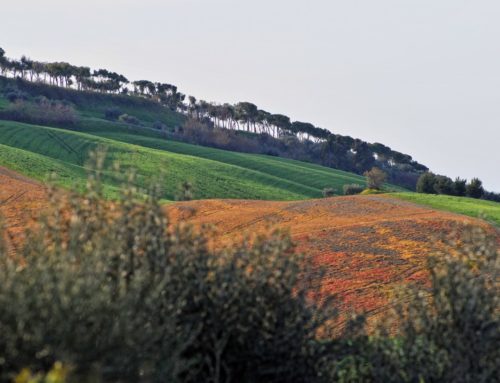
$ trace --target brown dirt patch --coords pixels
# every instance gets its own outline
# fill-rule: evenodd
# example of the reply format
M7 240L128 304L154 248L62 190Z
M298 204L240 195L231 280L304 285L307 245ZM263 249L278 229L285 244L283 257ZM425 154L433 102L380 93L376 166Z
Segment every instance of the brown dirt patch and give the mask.
M47 203L47 192L45 187L41 184L31 179L25 177L8 169L0 167L0 216L6 229L7 241L10 250L22 240L22 235L26 226L34 216L36 216Z

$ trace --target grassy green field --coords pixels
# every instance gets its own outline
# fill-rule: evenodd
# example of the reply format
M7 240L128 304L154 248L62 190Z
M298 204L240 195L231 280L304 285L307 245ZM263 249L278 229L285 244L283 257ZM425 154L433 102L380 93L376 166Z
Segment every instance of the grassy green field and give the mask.
M499 227L500 225L500 203L463 197L457 197L441 195L436 195L412 193L391 193L392 196L436 209L448 211L473 217L478 217L483 218Z
M13 86L23 85L22 90L32 97L42 96L71 102L80 117L76 124L65 129L52 128L0 120L0 166L5 166L35 179L46 181L53 173L57 174L57 184L66 187L83 188L89 170L86 159L89 151L101 146L107 147L107 168L112 169L113 162L120 162L122 172L105 171L105 191L111 197L117 193L125 169L134 169L137 174L137 187L146 187L156 179L161 178L164 199L173 200L178 193L180 184L186 180L193 184L195 198L226 198L292 200L321 197L323 188L334 188L335 194L340 195L345 184L355 183L365 185L365 178L358 175L313 164L276 157L233 152L183 143L169 139L162 133L151 128L155 122L160 121L170 130L182 124L185 117L146 99L119 95L106 95L65 89L30 83L18 84L11 80L0 77L0 110L7 107L9 103L1 91ZM392 196L430 207L475 217L481 216L500 227L500 203L465 198L407 193L404 189L386 184L386 189L395 191ZM114 108L140 119L141 127L104 119L105 110Z
M41 96L68 102L72 105L79 116L76 124L58 129L0 120L0 165L7 166L29 176L42 180L47 179L49 173L58 173L61 186L85 185L86 157L89 151L103 145L108 148L108 164L117 160L123 168L134 168L138 175L138 186L143 186L161 174L164 179L164 198L172 199L177 193L178 185L188 180L194 185L195 198L233 198L289 200L321 197L323 188L332 188L336 194L342 194L344 185L354 183L365 184L365 177L312 164L275 157L234 152L187 144L167 139L165 134L152 128L155 122L162 122L170 132L184 122L185 117L148 99L118 95L107 95L15 81L0 77L0 109L10 105L5 96L8 89L18 88L32 99ZM114 108L140 119L140 127L104 119L105 111ZM112 190L118 185L120 176L109 171L105 184ZM390 190L401 191L405 189L387 185Z
M323 187L335 187L340 193L343 183L365 183L362 177L315 165L265 156L236 153L124 133L106 133L104 129L99 133L101 138L94 134L38 126L8 121L0 121L0 165L8 167L34 178L45 181L51 172L58 173L58 182L63 186L83 185L85 181L86 153L100 146L108 147L108 165L118 161L124 169L136 169L138 186L144 187L156 177L162 176L164 189L164 198L173 200L178 190L178 185L185 181L190 181L193 185L196 198L235 198L289 200L321 197ZM111 191L120 183L120 175L109 170L105 183Z
M188 144L175 141L142 136L131 134L99 132L95 135L119 141L170 152L202 158L236 166L241 168L250 169L260 173L264 173L274 177L292 180L297 183L311 187L320 191L326 187L333 187L337 194L341 194L343 185L353 183L365 184L364 178L354 174L303 162L262 155L257 155L233 152ZM401 188L393 187L399 190Z

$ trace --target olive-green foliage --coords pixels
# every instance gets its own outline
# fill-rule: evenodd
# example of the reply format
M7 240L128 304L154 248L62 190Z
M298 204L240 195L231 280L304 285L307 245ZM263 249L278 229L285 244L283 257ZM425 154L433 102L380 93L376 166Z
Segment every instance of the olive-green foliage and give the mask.
M417 182L416 189L417 193L435 194L437 193L434 187L434 186L436 182L436 175L430 172L424 172L419 178Z
M375 336L368 337L361 333L334 342L320 363L323 367L323 374L330 377L331 381L354 382L499 382L500 378L498 367L500 363L500 320L499 315L500 291L500 256L497 245L493 239L489 239L482 230L469 227L461 237L461 241L452 243L457 250L451 254L443 253L430 257L428 267L431 285L428 289L421 286L411 289L402 296L402 302L396 306L395 315L384 318L383 325ZM389 323L396 323L399 330L395 336L388 336Z
M314 339L317 332L334 316L327 301L323 306L312 302L310 280L298 277L304 272L311 276L303 259L294 253L292 244L286 234L276 232L266 237L248 239L226 250L212 250L207 241L210 229L201 229L201 233L184 224L170 225L158 201L159 190L153 188L146 199L131 186L124 187L120 202L103 202L101 184L103 156L94 153L92 157L97 167L88 180L89 189L84 196L52 194L52 206L36 228L26 233L25 245L8 256L4 247L0 252L0 375L3 382L25 368L35 372L48 370L58 361L75 367L74 377L93 377L91 381L226 382L276 382L315 381Z
M0 381L8 381L15 377L41 379L54 366L71 366L71 381L106 382L415 382L497 382L500 359L499 285L500 263L498 244L476 228L465 230L450 242L455 251L433 255L429 260L430 287L416 286L401 297L393 315L384 318L383 324L375 334L367 336L362 316L349 322L342 336L333 337L331 331L337 318L331 300L316 300L322 273L296 254L288 236L277 231L264 237L248 238L227 249L214 250L210 242L211 228L195 230L185 223L170 225L159 202L160 191L155 187L148 193L134 189L134 178L131 174L118 202L104 201L102 184L104 156L95 152L91 157L94 165L85 195L51 193L51 207L37 226L27 232L23 246L8 252L8 247L0 242Z
M401 332L404 341L402 348L407 360L404 365L407 375L414 379L418 376L427 381L468 382L492 382L500 380L500 316L500 255L496 241L488 237L482 229L470 227L462 234L458 243L454 238L448 242L457 250L451 253L443 253L430 257L428 267L431 279L431 287L429 293L421 289L414 289L414 298L405 310L399 310L402 325Z
M484 189L482 185L482 183L478 178L474 178L467 184L466 189L466 194L468 197L475 198L481 198L484 194Z
M370 171L366 171L364 174L366 178L367 188L372 189L380 190L385 182L387 178L387 174L383 171L377 167L373 167Z

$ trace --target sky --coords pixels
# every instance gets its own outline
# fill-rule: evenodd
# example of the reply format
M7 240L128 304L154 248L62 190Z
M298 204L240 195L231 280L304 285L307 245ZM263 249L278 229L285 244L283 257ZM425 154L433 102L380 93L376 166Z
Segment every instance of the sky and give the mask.
M43 61L63 61L116 71L132 80L145 79L176 84L182 92L208 101L223 102L249 101L270 112L286 114L293 120L306 121L339 134L385 144L396 150L409 154L435 172L453 177L480 178L487 189L500 192L500 24L500 2L495 0L153 0L26 0L5 2L0 9L0 44L11 58L24 55Z

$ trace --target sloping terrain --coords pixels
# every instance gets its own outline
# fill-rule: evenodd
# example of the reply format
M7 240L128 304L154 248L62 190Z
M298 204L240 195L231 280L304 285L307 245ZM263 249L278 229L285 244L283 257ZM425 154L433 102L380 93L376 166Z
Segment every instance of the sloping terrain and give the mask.
M239 200L203 200L175 203L166 207L172 221L187 220L196 225L208 224L214 226L216 235L214 242L217 246L227 245L245 235L262 233L272 228L288 228L297 245L297 250L303 253L318 267L326 267L326 277L320 281L323 295L337 294L342 303L343 313L353 310L364 310L371 317L387 310L390 299L399 288L410 282L422 283L426 282L425 265L427 256L436 250L446 249L441 236L454 230L457 225L466 222L487 227L486 223L467 217L434 210L387 196L354 196L289 202ZM37 216L47 203L47 193L45 187L39 183L4 168L0 168L0 214L4 218L11 244L15 244L22 240L20 234L33 215Z
M427 255L446 248L441 238L466 222L486 226L486 224L463 216L437 211L385 196L355 196L293 202L241 201L232 200L222 201L196 201L180 203L169 206L168 211L174 220L184 218L195 224L214 224L217 230L217 244L228 244L245 233L252 234L263 232L271 227L288 228L300 251L307 255L318 267L327 267L326 277L322 280L323 294L337 294L342 301L343 312L362 310L373 316L387 309L389 300L399 288L409 282L424 283L426 279L425 267Z
M496 202L471 198L451 196L447 195L435 195L416 193L393 193L392 196L408 201L427 206L434 209L443 210L475 217L482 218L496 226L500 226L500 203Z
M128 133L125 129L117 133L116 128L103 126L99 131L78 132L8 121L0 121L0 166L4 166L39 180L46 180L49 173L55 172L58 176L58 183L63 186L82 186L86 182L85 169L87 152L100 146L107 147L108 166L118 161L123 169L133 168L137 173L137 183L139 187L144 187L156 177L162 176L164 189L164 198L173 200L181 183L187 181L192 182L195 198L231 198L285 200L294 200L320 197L324 187L332 187L340 194L344 184L356 183L365 184L364 178L353 174L311 164L261 155L244 154L214 149ZM118 173L108 171L104 181L111 195L117 184L121 183Z

